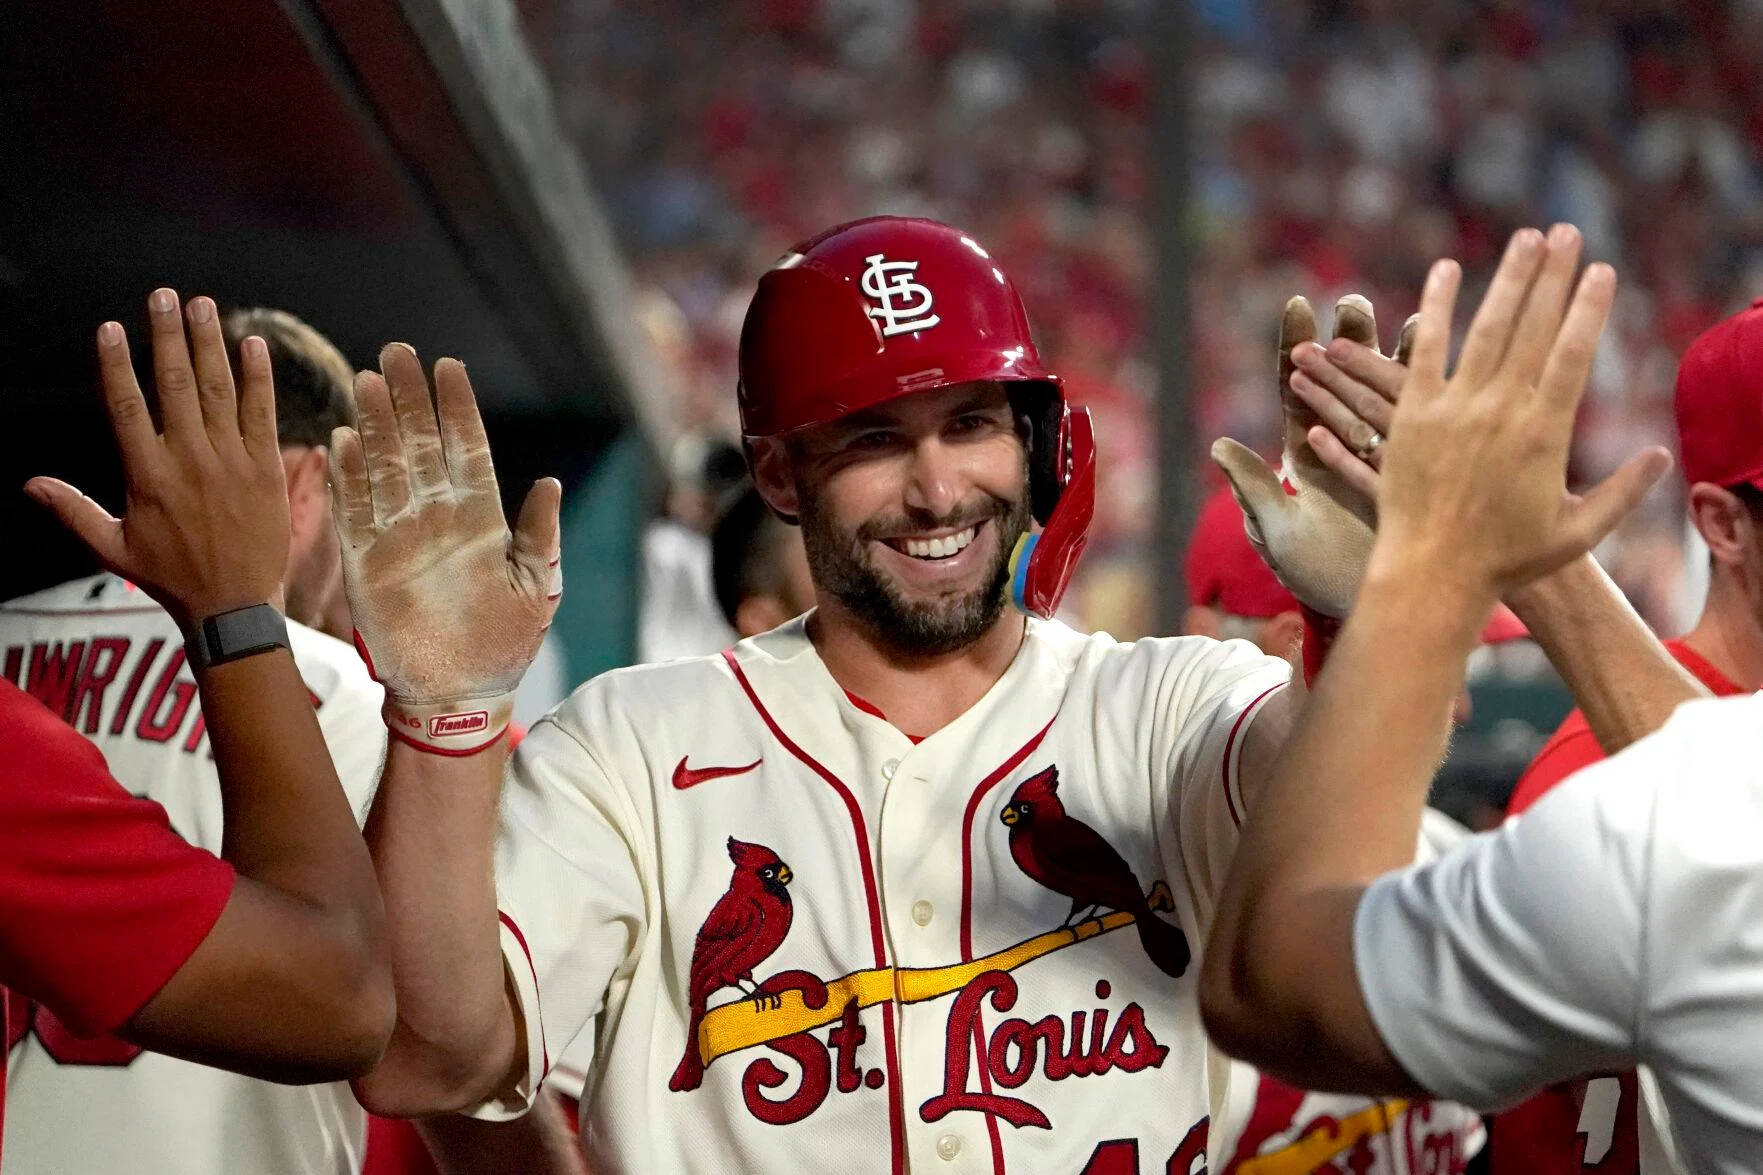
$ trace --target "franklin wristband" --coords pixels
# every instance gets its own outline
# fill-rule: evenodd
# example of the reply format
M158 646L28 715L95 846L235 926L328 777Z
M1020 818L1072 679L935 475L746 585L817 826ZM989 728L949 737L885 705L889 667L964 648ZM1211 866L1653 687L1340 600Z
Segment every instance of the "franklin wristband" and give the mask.
M514 693L457 701L422 704L405 702L394 698L388 692L382 711L390 735L427 752L452 756L468 756L488 748L502 738L512 720Z
M285 618L272 604L262 603L207 617L195 626L185 642L187 662L193 670L205 669L278 648L290 648Z

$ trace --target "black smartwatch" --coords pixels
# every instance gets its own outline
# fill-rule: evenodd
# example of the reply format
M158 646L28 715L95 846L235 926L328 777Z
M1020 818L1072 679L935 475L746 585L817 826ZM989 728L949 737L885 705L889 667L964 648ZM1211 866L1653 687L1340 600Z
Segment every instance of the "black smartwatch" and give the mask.
M264 603L222 613L202 620L189 635L185 643L187 662L193 670L208 668L274 649L290 647L285 618L272 604Z

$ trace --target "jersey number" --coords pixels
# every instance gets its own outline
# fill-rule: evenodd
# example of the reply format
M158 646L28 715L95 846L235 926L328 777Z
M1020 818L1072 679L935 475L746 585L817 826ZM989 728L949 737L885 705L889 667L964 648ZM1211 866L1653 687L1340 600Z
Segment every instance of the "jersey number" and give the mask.
M128 1065L144 1051L139 1047L112 1036L84 1038L77 1035L48 1008L21 999L16 992L11 995L7 1031L8 1051L33 1032L46 1053L60 1065L121 1067Z
M1099 1143L1079 1175L1139 1175L1137 1139L1116 1139ZM1165 1166L1164 1175L1206 1175L1206 1152L1209 1118L1203 1118L1191 1128L1184 1140L1171 1155Z

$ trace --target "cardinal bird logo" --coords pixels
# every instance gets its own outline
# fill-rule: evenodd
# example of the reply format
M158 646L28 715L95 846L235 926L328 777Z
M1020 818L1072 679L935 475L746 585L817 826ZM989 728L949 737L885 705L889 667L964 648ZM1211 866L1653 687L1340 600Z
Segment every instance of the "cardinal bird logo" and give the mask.
M787 888L794 874L769 847L740 841L730 836L726 846L734 868L728 889L716 902L696 936L689 975L690 1020L684 1054L669 1083L670 1091L697 1089L704 1073L697 1040L709 997L724 987L736 987L757 1002L778 999L759 992L753 982L753 971L778 949L790 929L794 909Z
M1104 908L1133 914L1141 945L1152 963L1171 977L1181 978L1191 961L1190 947L1183 930L1154 916L1149 900L1126 861L1099 833L1067 812L1058 795L1058 767L1050 767L1019 784L999 818L1009 829L1009 847L1013 859L1028 877L1051 890L1071 898L1072 904L1064 925L1076 925L1080 911L1088 915Z

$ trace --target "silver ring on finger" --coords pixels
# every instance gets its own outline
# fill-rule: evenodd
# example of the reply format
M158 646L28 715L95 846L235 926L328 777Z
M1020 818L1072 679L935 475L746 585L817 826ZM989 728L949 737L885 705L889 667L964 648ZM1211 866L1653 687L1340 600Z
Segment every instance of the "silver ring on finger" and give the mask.
M1356 451L1358 457L1362 460L1369 462L1374 455L1380 450L1386 439L1380 432L1373 430L1368 438Z

